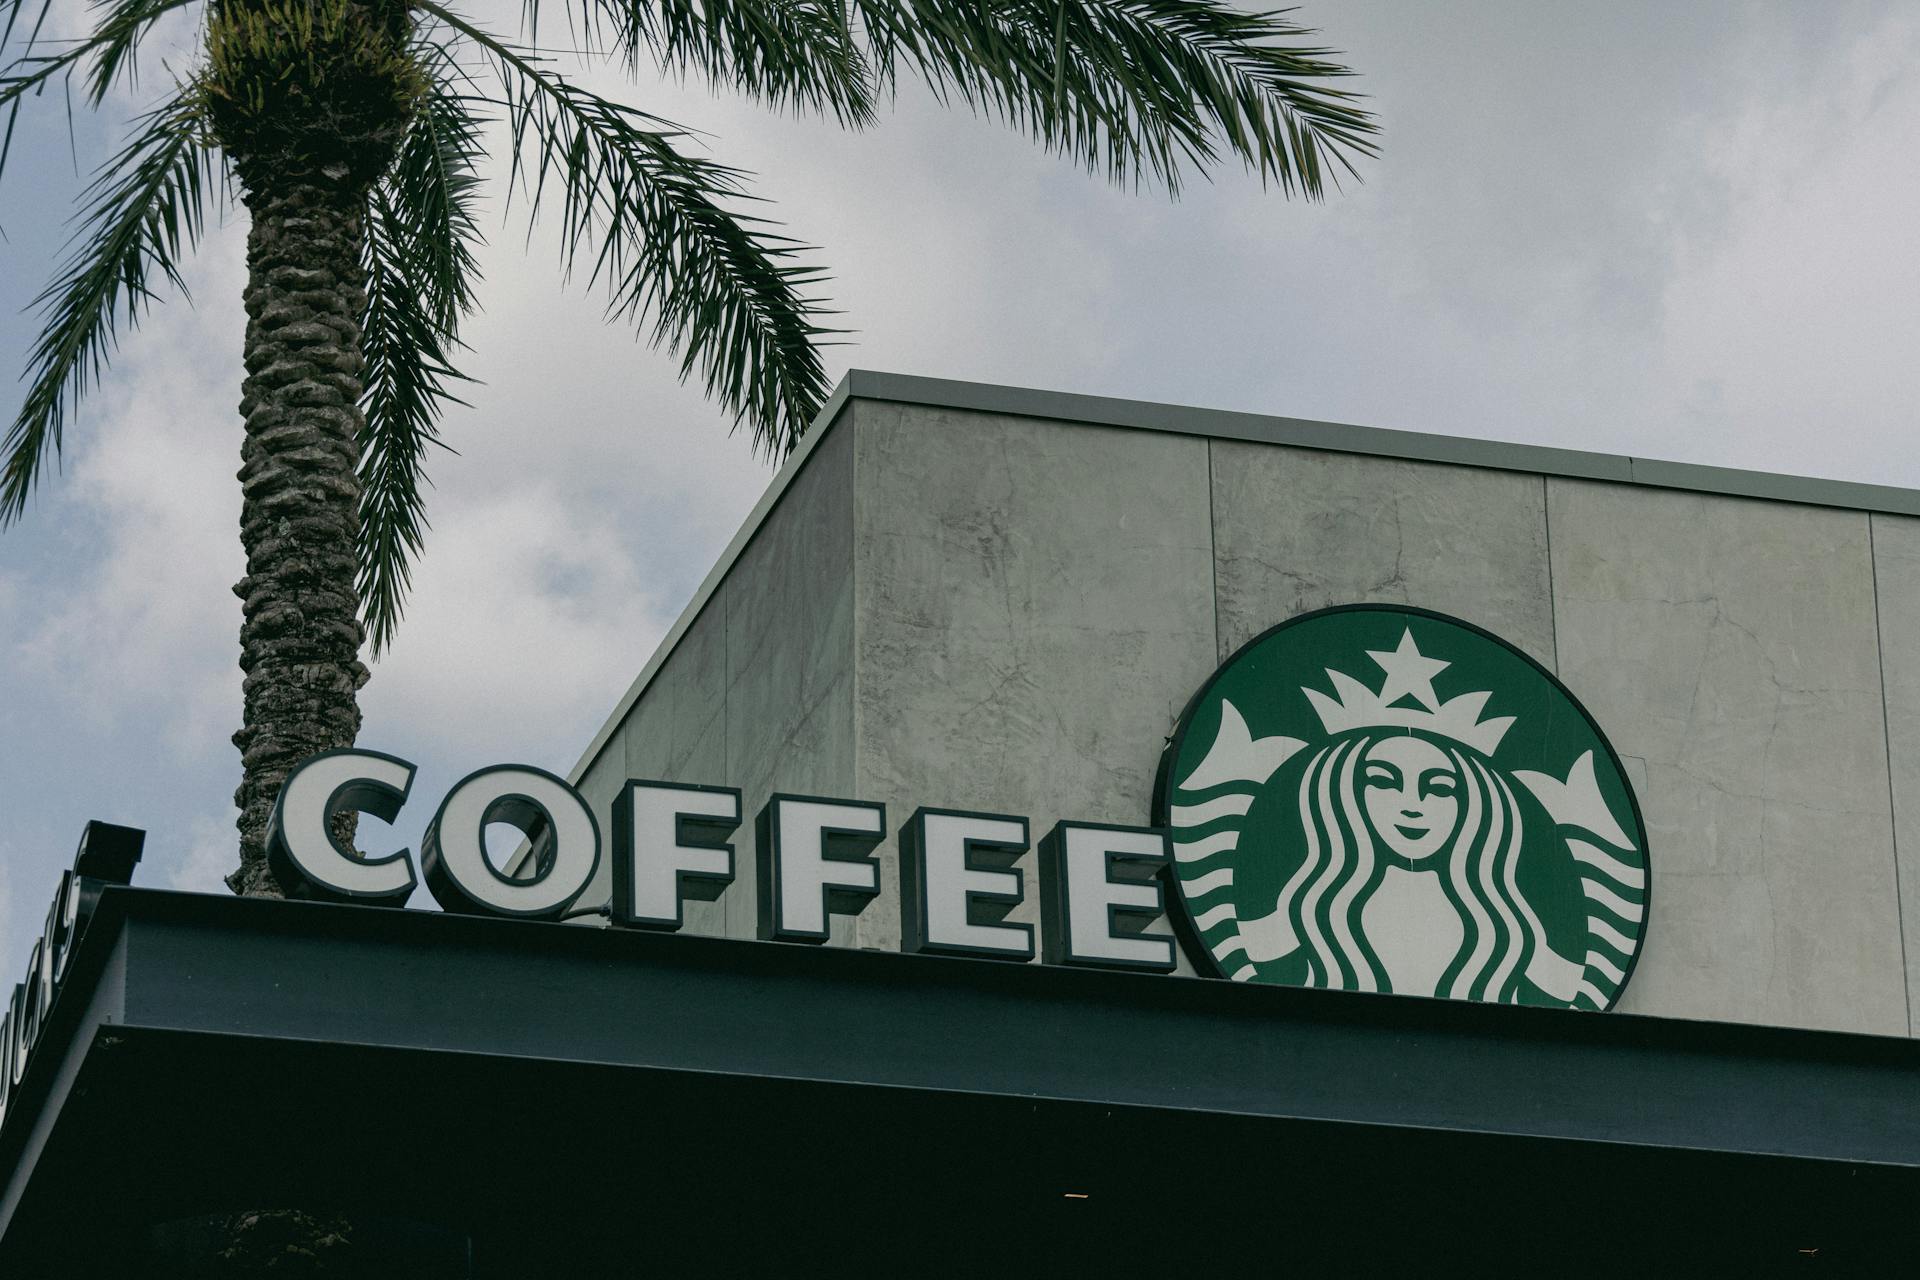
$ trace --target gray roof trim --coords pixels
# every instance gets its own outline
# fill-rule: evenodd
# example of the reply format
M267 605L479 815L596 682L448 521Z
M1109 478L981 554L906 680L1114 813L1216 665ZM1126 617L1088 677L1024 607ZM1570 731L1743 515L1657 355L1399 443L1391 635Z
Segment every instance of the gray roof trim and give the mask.
M855 369L843 377L798 446L778 472L647 663L568 775L577 784L691 626L843 409L854 400L890 402L1342 452L1903 515L1920 516L1920 492L1887 486L1732 469L1507 442L1482 440L1328 422Z
M1920 517L1920 491L1872 484L1726 468L1508 442L1475 439L1302 419L853 369L841 385L854 398L1140 429L1350 453L1648 486Z
M1632 484L1783 502L1910 516L1920 515L1920 491L1868 483L1727 468L1654 459L1632 458Z

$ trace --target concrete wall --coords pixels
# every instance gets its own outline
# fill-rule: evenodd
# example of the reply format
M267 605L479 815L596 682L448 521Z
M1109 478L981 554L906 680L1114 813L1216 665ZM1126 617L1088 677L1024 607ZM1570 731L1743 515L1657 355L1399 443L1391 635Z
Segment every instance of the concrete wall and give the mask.
M1144 823L1161 745L1188 699L1222 658L1259 632L1302 611L1358 600L1406 603L1461 616L1500 634L1561 675L1621 753L1645 811L1654 871L1651 929L1622 1008L1665 1015L1910 1034L1909 959L1920 960L1920 924L1920 797L1920 518L1565 475L1616 474L1606 458L1541 469L1466 465L1245 438L1253 431L1144 430L895 400L851 399L582 779L602 812L624 774L742 786L751 816L774 787L886 802L894 830L921 804L1026 815L1036 837L1058 817ZM689 908L691 929L752 936L751 836L742 830L739 882L719 904ZM899 937L892 840L883 848L883 896L834 942L892 948Z
M1866 513L1554 479L1548 489L1561 676L1590 709L1619 750L1645 762L1639 791L1654 861L1653 912L1642 958L1620 1007L1641 1012L1907 1034L1908 1016L1889 790L1873 556Z
M1296 614L1340 604L1369 602L1417 605L1469 618L1554 668L1554 640L1544 483L1539 476L1230 441L1210 442L1219 656L1224 659L1259 633Z
M886 803L895 829L921 804L1028 816L1034 840L1060 819L1143 822L1161 747L1187 700L1214 666L1215 633L1208 509L1208 441L1095 426L1070 430L1028 419L862 404L858 408L855 519L859 608L856 626L858 795ZM899 943L898 903L889 841L881 900L868 909L861 941L886 947ZM1037 905L1031 854L1021 863L1030 887L1027 903L1009 919L1032 923Z

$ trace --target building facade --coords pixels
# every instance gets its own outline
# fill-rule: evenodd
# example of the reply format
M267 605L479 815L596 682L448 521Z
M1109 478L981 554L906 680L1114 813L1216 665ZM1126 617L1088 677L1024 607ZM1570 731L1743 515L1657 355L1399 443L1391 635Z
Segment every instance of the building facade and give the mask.
M1494 632L1550 670L1584 703L1620 755L1646 821L1654 907L1620 1012L1905 1036L1912 1030L1911 939L1903 906L1920 887L1920 499L1905 490L856 371L572 773L604 823L626 777L740 786L751 815L777 790L880 800L900 819L922 804L1029 816L1037 832L1059 819L1147 823L1161 754L1188 700L1231 653L1268 628L1308 611L1365 601L1436 609ZM834 944L898 948L897 843L882 845L882 894L857 916L836 919ZM751 859L740 859L735 886L713 903L688 903L687 931L750 939L756 928Z

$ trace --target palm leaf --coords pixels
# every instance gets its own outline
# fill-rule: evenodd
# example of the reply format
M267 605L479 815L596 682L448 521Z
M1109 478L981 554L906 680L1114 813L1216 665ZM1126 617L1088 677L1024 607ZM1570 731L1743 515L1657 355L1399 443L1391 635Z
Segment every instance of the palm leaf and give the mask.
M742 172L682 152L677 144L687 136L671 123L592 94L548 72L540 57L491 36L429 0L416 5L480 46L499 68L509 129L513 179L530 199L529 217L537 217L548 198L558 198L563 261L570 268L590 252L593 281L609 289L609 313L640 325L679 358L682 379L699 374L708 394L749 427L757 446L782 455L796 444L830 389L816 344L826 334L820 302L804 292L825 278L797 260L805 247L731 206L746 197Z
M1373 155L1376 124L1351 93L1323 82L1350 74L1328 50L1285 43L1313 34L1278 13L1247 13L1213 0L854 0L877 73L889 82L903 64L918 72L934 90L1001 117L1115 182L1137 181L1144 170L1176 191L1187 166L1205 168L1227 150L1286 191L1321 196L1330 160L1351 171L1351 155Z
M644 53L667 72L699 71L718 85L733 84L779 104L831 112L850 123L864 123L872 96L892 87L902 70L916 74L938 94L999 117L1119 184L1151 176L1176 192L1185 173L1232 154L1285 191L1319 198L1336 167L1352 173L1352 157L1373 154L1376 125L1354 94L1330 82L1351 74L1330 51L1303 42L1313 33L1279 12L1249 14L1219 0L566 0L568 22L586 52L615 52L636 69ZM542 0L525 0L527 21L539 22Z
M65 47L54 53L39 52L41 29L52 1L46 0L20 52L6 62L0 73L0 107L12 104L28 94L37 92L53 77L71 74L90 61L85 83L88 105L98 106L117 81L136 74L138 45L157 20L198 0L96 0L95 8L103 12L89 34L79 40L58 42ZM5 15L5 28L0 30L0 49L6 46L24 6L21 0L0 0L0 13Z
M843 124L857 127L872 122L875 86L865 57L847 25L844 6L831 0L565 0L570 30L585 52L615 54L636 72L645 60L672 74L700 73L713 87L741 92L777 106L828 113ZM525 0L525 22L536 39L542 11L541 0Z
M413 236L413 253L430 268L423 278L428 306L438 323L451 333L473 305L473 286L480 276L473 250L484 242L477 218L481 166L486 159L484 121L474 113L480 99L462 91L470 85L446 47L431 47L421 58L432 77L432 91L423 101L385 183L395 193L397 208L413 211L406 224Z
M436 72L433 91L423 101L387 178L370 196L366 223L368 302L362 330L366 363L359 473L362 489L357 561L363 615L376 657L390 644L399 623L426 528L424 459L433 446L445 447L437 425L447 403L465 404L449 389L453 381L471 381L451 364L460 320L471 310L478 267L472 252L481 239L477 225L478 167L484 156L483 124L459 90L458 73L442 50L427 57Z
M866 123L874 94L892 86L902 67L914 71L939 94L1002 117L1047 145L1122 183L1150 174L1174 190L1189 167L1205 168L1229 151L1284 190L1319 197L1332 163L1352 173L1351 156L1372 154L1375 124L1354 95L1326 82L1351 74L1329 51L1300 42L1313 32L1288 20L1285 12L1249 13L1212 0L567 0L568 23L586 52L615 52L636 69L645 53L668 72L694 71L779 104L831 112L846 123ZM529 25L540 20L542 0L525 0Z
M154 298L155 276L185 291L178 269L184 254L196 244L203 226L203 203L215 180L214 151L202 135L193 102L184 94L140 118L126 147L104 165L80 197L83 210L69 255L33 305L46 319L30 354L27 395L0 448L0 527L19 517L44 466L60 454L67 417L93 383L116 345L119 323L135 324Z
M43 0L20 52L0 65L0 108L6 111L5 128L0 133L0 175L4 174L21 108L26 96L39 93L55 76L71 76L88 57L95 59L88 81L89 104L97 106L122 74L131 79L137 68L136 52L140 41L158 18L197 0L97 0L108 11L90 35L55 54L37 53L41 31L52 5L52 0ZM0 50L6 49L26 5L24 0L0 0L0 15L4 15L4 27L0 27Z

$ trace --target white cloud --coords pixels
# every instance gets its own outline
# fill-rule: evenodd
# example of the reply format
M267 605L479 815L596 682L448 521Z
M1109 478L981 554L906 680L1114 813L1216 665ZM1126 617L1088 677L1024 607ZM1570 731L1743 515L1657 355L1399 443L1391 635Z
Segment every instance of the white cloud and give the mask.
M72 712L109 727L140 704L165 703L174 746L201 751L224 737L222 703L237 692L237 604L228 589L244 570L237 537L239 494L233 476L238 464L239 321L227 299L237 295L242 269L232 235L217 238L192 272L197 291L215 301L196 310L178 302L156 311L126 347L100 393L88 401L63 474L47 478L70 512L83 518L92 539L84 573L47 582L36 595L42 607L29 626L15 633L13 658L26 670L59 685Z
M445 504L436 525L429 564L392 657L379 663L363 701L369 712L368 734L425 732L479 765L489 740L510 755L533 744L551 744L611 704L614 693L644 662L667 625L677 601L663 601L622 539L617 512L569 506L554 486L507 491L490 500Z
M223 876L237 864L237 835L231 815L220 818L201 816L191 819L184 855L166 866L164 873L168 887L186 892L224 893Z
M1920 484L1920 468L1908 449L1891 447L1920 398L1920 318L1905 301L1920 293L1920 264L1912 252L1912 229L1920 220L1920 172L1912 165L1913 139L1920 134L1920 17L1903 9L1855 38L1836 60L1833 79L1814 100L1756 95L1715 131L1707 154L1730 195L1726 221L1713 238L1692 245L1667 288L1663 388L1678 405L1680 422L1721 456L1755 455L1773 468L1819 474L1837 471L1885 483Z
M16 848L8 841L0 840L0 962L8 966L3 972L11 972L16 957L15 940L19 937L22 950L31 946L25 935L26 931L18 927L14 919L13 898L13 869L16 859Z

